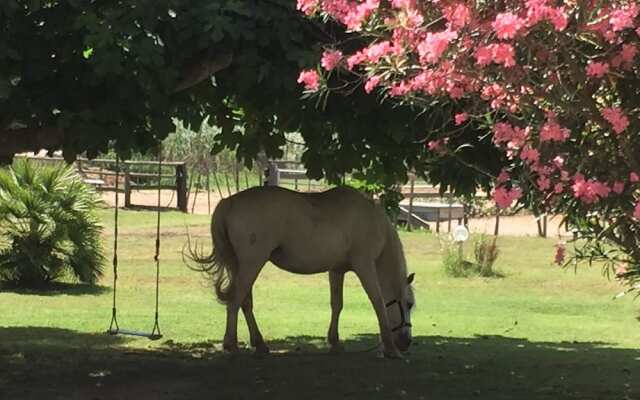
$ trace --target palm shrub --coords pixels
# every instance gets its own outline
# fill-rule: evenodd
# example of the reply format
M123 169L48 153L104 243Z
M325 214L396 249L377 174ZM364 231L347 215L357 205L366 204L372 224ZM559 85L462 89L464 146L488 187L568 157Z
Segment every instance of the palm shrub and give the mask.
M25 160L19 160L11 167L0 171L0 280L14 283L21 287L39 287L63 277L70 277L84 283L94 284L101 275L105 258L100 239L101 227L94 211L100 201L95 191L83 182L71 167L66 165L46 166Z

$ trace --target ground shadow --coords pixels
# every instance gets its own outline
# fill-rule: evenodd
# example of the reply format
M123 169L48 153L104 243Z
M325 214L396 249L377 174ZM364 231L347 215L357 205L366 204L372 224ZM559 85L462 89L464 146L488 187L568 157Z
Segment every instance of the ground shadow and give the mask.
M0 283L0 293L11 293L23 295L38 296L49 296L68 295L72 296L95 295L101 295L112 290L110 287L99 285L95 285L76 283L67 283L53 282L41 288L22 288L10 283L4 282L6 283Z
M434 336L416 337L409 355L403 360L386 360L377 357L377 337L371 334L345 341L346 353L329 356L323 337L296 336L269 342L273 354L262 358L253 357L248 349L235 356L222 354L219 342L184 343L168 340L157 350L134 350L123 345L122 338L103 335L91 335L46 328L0 328L0 366L6 366L6 373L0 370L0 384L10 398L85 399L300 399L492 399L637 399L640 389L633 377L640 375L640 351L607 347L605 343L533 342L523 339L498 336L480 336L466 339Z

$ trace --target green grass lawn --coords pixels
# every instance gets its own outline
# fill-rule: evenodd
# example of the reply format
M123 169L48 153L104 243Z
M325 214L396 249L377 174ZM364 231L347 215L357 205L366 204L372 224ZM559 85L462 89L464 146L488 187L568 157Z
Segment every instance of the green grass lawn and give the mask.
M160 324L164 338L154 343L144 339L105 335L111 316L113 274L109 265L98 288L73 286L47 292L0 291L0 399L9 398L281 398L367 398L458 399L466 398L631 399L640 396L637 380L631 379L640 372L638 302L629 296L613 301L614 295L623 289L617 282L606 280L599 269L582 267L576 273L553 266L554 241L535 238L501 237L497 267L505 278L448 278L443 272L438 237L425 233L401 233L410 269L416 273L417 308L412 320L415 345L405 361L382 360L367 350L376 344L377 324L371 307L355 277L349 273L345 286L345 307L341 321L341 337L346 340L347 354L327 356L324 341L330 314L327 275L296 276L267 265L254 288L255 312L262 331L275 353L266 359L253 359L249 353L230 359L219 351L225 323L224 308L216 303L206 278L184 267L181 256L187 225L192 236L209 248L208 217L168 213L162 215ZM149 331L153 324L155 272L154 261L155 213L129 211L121 213L118 300L118 319L122 328ZM113 241L112 211L100 212L105 222L105 245L109 259ZM239 327L240 341L249 339L242 318Z

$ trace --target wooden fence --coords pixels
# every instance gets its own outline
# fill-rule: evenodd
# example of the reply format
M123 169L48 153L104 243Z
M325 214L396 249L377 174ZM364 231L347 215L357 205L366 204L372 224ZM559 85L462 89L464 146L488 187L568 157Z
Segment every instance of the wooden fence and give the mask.
M118 191L124 194L124 206L127 208L144 206L132 204L132 190L171 190L177 193L177 209L183 212L187 212L187 173L186 162L163 162L159 177L158 172L158 162L152 161L120 161L120 171L116 174L116 161L107 159L94 159L78 158L74 164L78 172L83 178L85 182L92 185L99 191L115 191L116 187L115 182L116 175L119 175ZM50 162L57 163L64 162L64 158L56 157L21 157L40 162Z

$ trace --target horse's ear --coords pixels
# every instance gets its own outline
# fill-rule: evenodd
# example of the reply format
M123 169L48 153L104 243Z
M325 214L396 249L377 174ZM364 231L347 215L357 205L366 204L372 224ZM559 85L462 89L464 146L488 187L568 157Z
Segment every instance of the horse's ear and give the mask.
M415 277L415 273L411 273L407 278L407 282L410 286L413 282Z

